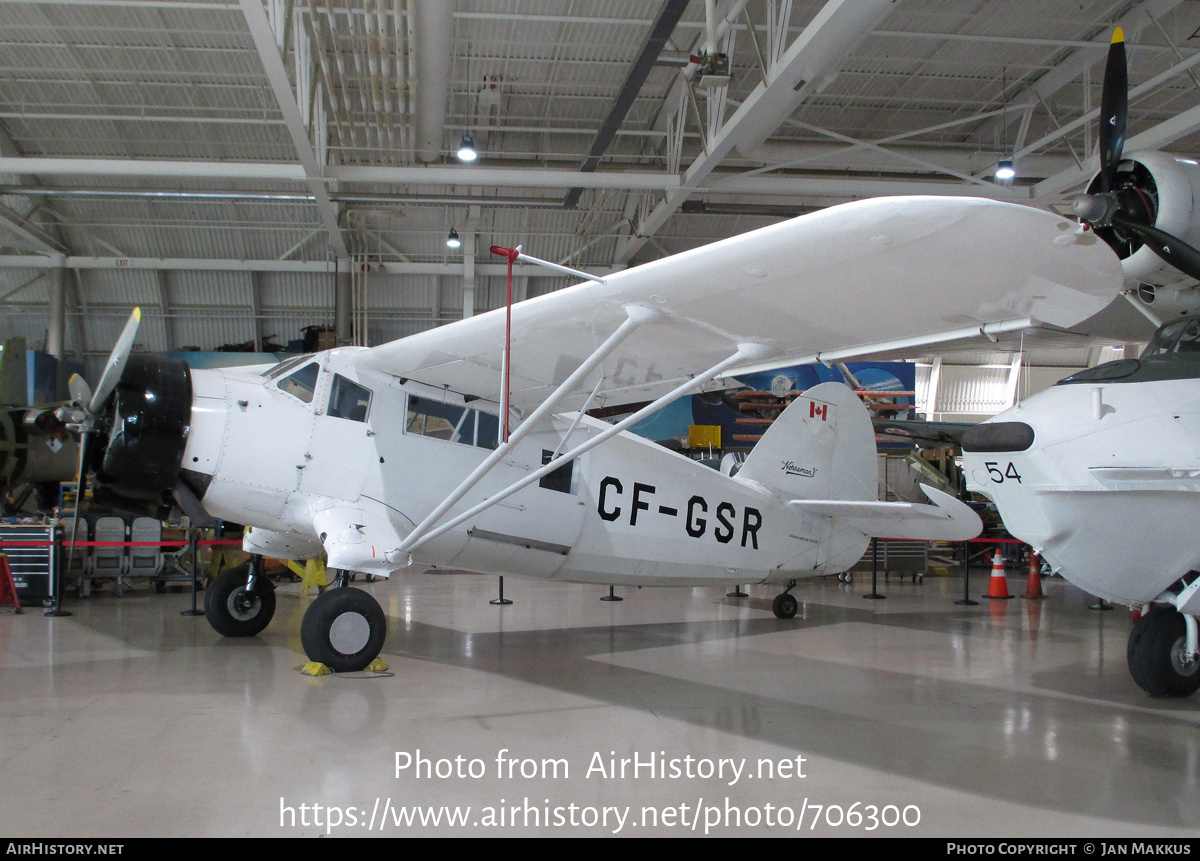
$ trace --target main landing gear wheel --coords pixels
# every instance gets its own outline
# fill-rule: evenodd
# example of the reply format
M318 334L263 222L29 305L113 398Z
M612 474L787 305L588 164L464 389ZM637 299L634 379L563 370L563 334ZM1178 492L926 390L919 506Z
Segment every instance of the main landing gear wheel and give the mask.
M371 595L357 588L345 586L327 591L317 597L306 611L301 624L301 642L308 659L327 666L335 672L350 672L364 669L379 655L386 637L386 619L381 607Z
M784 592L774 598L772 608L774 615L780 619L791 619L798 613L798 600L789 593Z
M1160 697L1186 697L1200 689L1200 661L1190 660L1185 648L1186 628L1183 616L1173 608L1155 606L1139 620L1130 635L1127 652L1129 670L1135 682L1150 695Z
M264 576L257 577L254 591L247 590L248 564L229 569L218 576L205 594L205 616L212 628L225 637L248 637L256 635L266 628L273 616L276 608L276 598L273 584Z

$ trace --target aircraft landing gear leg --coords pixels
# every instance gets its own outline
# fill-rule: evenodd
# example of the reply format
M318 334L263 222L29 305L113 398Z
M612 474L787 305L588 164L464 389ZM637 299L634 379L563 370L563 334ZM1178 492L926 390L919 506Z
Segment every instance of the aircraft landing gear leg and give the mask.
M327 591L317 597L306 611L301 624L301 643L309 660L326 666L335 672L349 672L367 669L381 652L386 636L386 618L381 607L374 597L360 589L344 585L349 576L342 571L337 579L342 586Z
M247 637L256 635L266 628L273 616L276 606L274 586L262 572L262 557L254 554L248 564L228 569L217 577L205 594L205 617L214 630L226 637Z
M795 580L789 580L785 591L774 598L772 605L772 610L775 616L780 619L790 619L794 617L798 611L798 600L789 593L797 585Z
M1138 621L1130 635L1127 652L1128 665L1134 681L1150 695L1160 697L1186 697L1200 689L1200 659L1188 648L1187 623L1184 616L1172 607L1153 607Z

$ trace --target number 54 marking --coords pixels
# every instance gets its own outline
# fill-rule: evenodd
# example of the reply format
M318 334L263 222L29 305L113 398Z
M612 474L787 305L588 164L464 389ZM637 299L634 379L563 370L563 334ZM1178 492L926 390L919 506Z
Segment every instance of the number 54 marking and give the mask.
M984 462L991 479L994 483L1002 483L1007 479L1013 479L1021 484L1021 478L1013 462L1009 461L1002 471L999 462Z

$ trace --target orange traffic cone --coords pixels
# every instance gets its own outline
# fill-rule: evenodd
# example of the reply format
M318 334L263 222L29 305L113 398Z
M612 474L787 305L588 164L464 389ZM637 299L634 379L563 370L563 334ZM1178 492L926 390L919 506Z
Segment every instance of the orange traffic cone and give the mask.
M1013 597L1008 591L1003 558L998 549L994 556L988 594L984 597L995 599L1009 599Z
M1040 600L1044 598L1041 586L1040 577L1040 558L1037 553L1031 549L1027 588L1026 593L1021 597L1031 600Z

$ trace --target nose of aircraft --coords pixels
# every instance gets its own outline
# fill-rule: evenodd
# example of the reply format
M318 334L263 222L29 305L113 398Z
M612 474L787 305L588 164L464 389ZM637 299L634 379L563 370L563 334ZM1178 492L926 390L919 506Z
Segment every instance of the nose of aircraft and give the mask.
M95 473L98 501L133 509L160 508L171 503L171 493L177 483L191 420L192 388L189 369L184 362L140 354L131 354L106 409L103 424L107 429L89 457L88 467Z
M1018 452L1028 450L1034 442L1035 433L1032 427L1024 422L1008 421L981 424L967 430L962 437L962 447L964 451L984 453L995 452Z

